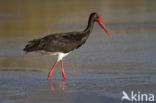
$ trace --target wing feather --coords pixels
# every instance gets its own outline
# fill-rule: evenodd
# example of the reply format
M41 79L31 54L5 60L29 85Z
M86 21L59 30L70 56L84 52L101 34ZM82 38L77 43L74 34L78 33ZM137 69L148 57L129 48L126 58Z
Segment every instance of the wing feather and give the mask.
M61 52L59 51L66 53L71 51L77 48L78 48L83 44L84 44L86 40L84 39L85 35L84 33L76 32L70 32L68 33L58 33L49 35L44 37L40 39L36 39L28 42L28 43L24 49L24 51L28 52L32 51L43 50L51 52Z

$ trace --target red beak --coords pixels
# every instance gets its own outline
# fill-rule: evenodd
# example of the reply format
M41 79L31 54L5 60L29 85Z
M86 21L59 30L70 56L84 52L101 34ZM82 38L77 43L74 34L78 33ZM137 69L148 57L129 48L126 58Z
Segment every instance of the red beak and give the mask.
M97 23L98 21L98 23L104 30L106 32L111 39L112 37L112 36L107 29L102 22L102 20L101 20L99 15L97 15L98 17Z

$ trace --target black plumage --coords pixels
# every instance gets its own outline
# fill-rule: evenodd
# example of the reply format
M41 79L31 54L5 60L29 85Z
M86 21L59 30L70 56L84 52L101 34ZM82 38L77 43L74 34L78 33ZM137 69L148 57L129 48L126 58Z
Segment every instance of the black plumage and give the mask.
M29 43L25 46L24 51L28 52L37 51L41 50L51 52L60 52L67 53L73 50L78 48L83 44L84 44L87 39L89 35L87 32L87 34L84 32L69 32L67 33L61 33L51 34L44 37L40 39L36 39L28 42Z
M59 33L51 34L44 37L40 39L37 39L29 41L27 45L25 46L24 51L29 52L38 51L43 50L41 51L54 52L60 52L67 53L73 50L78 48L85 43L89 36L89 35L91 32L93 28L93 25L94 23L97 19L96 13L92 13L89 18L88 22L88 26L87 27L84 31L80 32L75 32Z

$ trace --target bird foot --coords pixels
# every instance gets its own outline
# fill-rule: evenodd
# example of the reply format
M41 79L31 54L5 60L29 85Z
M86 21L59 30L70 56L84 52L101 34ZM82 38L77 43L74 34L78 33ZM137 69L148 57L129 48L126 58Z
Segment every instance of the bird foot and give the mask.
M50 80L50 76L49 75L47 79Z
M62 75L65 81L66 77L66 76L64 72L62 72Z
M53 72L49 72L48 79L49 80L50 80L52 73Z

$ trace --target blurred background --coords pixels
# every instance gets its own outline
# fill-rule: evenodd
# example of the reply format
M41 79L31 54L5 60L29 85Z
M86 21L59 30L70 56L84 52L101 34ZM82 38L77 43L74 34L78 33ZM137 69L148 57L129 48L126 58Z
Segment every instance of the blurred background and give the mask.
M144 93L156 93L156 82L155 78L156 72L156 46L155 48L156 40L156 0L75 0L0 0L0 102L3 103L9 102L14 103L21 102L25 103L26 102L32 103L36 102L40 103L59 102L73 102L77 103L82 102L94 102L94 101L103 103L104 101L112 103L121 102L122 92L124 90L128 92L133 91L140 91ZM64 59L64 66L67 77L67 81L62 81L60 64L57 65L54 72L50 83L46 80L48 73L57 57L53 56L41 55L37 53L24 54L23 49L29 40L43 37L46 35L58 32L83 31L87 25L89 15L93 12L96 12L100 14L101 18L111 34L113 35L111 40L102 29L95 23L93 31L90 36L85 45L72 53Z

